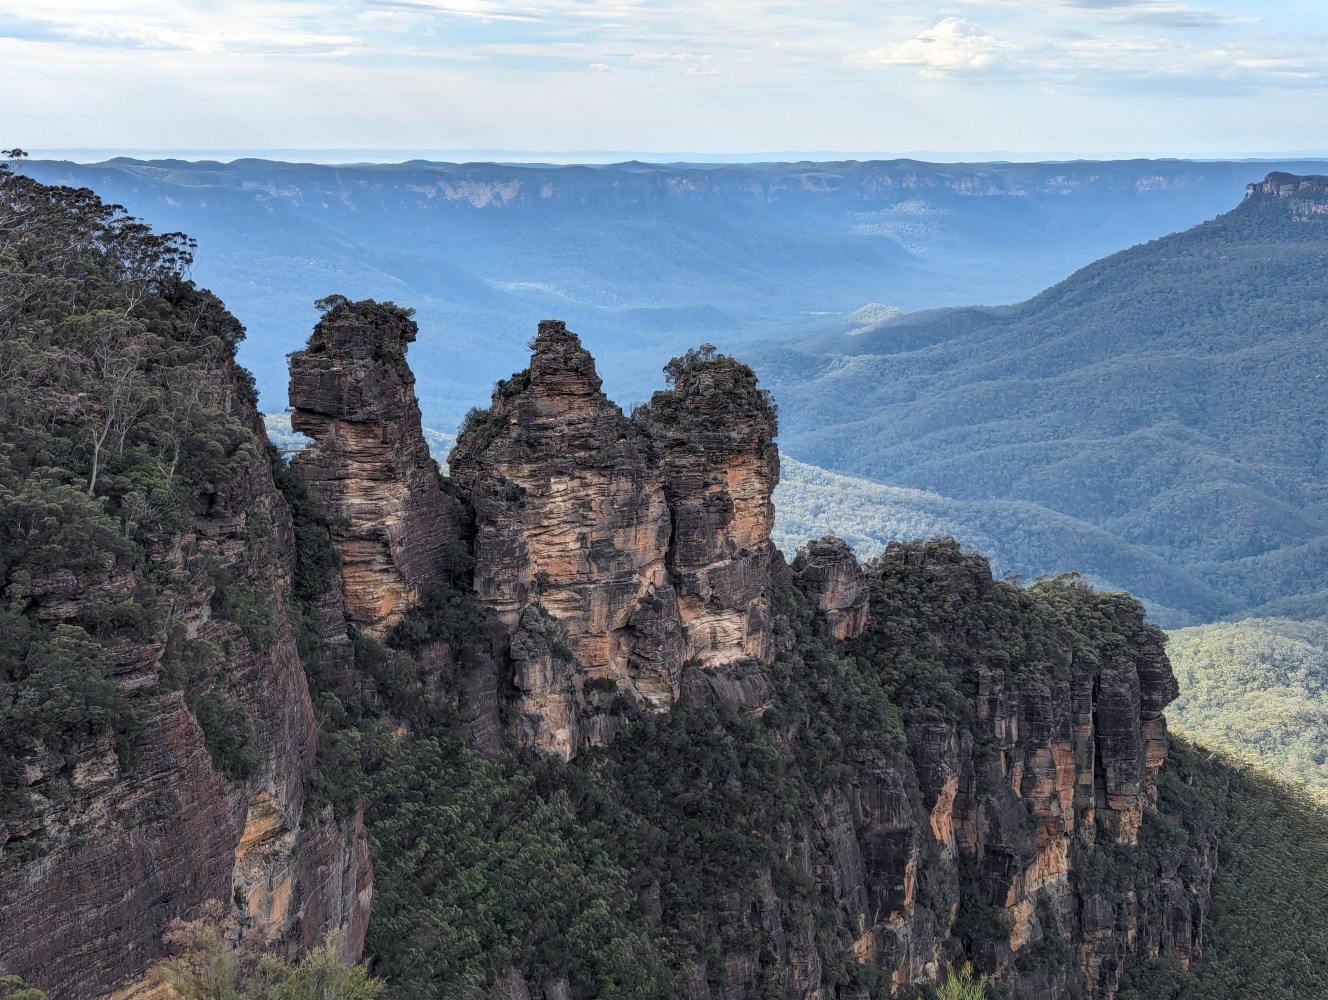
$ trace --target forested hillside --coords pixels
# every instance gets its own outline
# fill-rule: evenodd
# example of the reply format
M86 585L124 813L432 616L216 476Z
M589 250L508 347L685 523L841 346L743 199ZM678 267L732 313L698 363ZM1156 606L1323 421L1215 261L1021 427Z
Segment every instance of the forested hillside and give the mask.
M1210 624L1172 632L1167 647L1182 693L1168 712L1174 726L1200 742L1253 762L1286 781L1303 784L1320 801L1328 794L1328 624L1321 621L1301 622L1283 619L1249 619L1237 622Z
M339 959L358 956L368 916L369 857L357 817L337 818L307 797L316 748L313 709L287 618L287 587L296 551L289 516L272 483L273 465L257 414L252 379L233 359L244 329L216 298L188 279L194 242L180 233L161 234L86 190L42 186L0 165L0 608L0 982L17 973L58 1000L105 996L144 977L173 918L196 916L198 907L222 899L258 945L292 959L333 932Z
M1073 569L1135 592L1177 625L1244 612L1312 617L1324 614L1328 581L1328 419L1322 405L1328 360L1328 213L1328 180L1274 175L1235 209L1207 224L1108 257L1025 303L1001 309L954 310L898 317L853 335L822 339L801 350L776 350L758 358L785 410L783 445L793 457L836 471L972 503L961 538L999 515L1000 504L1024 503L1034 537L1057 533L1062 516L1099 529L1114 539L1083 563L1042 563L1039 572ZM1142 567L1128 555L1143 549L1164 562L1170 573Z

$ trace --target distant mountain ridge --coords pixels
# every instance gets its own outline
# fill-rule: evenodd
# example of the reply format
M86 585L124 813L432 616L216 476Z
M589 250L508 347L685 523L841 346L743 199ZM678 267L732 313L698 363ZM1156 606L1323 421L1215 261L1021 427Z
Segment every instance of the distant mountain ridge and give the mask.
M792 456L833 470L974 503L1015 501L1042 506L1102 529L1128 545L1146 548L1193 581L1189 588L1143 577L1110 560L1044 569L1074 569L1129 589L1158 606L1177 610L1176 625L1243 612L1321 616L1328 593L1328 420L1323 404L1328 372L1328 179L1273 173L1219 219L1101 260L1026 302L1004 308L945 310L889 319L863 332L820 337L800 350L781 349L754 356L783 404L783 445Z
M323 166L247 159L228 163L116 159L99 165L29 161L22 168L40 181L87 186L163 229L182 229L201 242L196 277L225 297L253 326L240 359L254 371L266 409L284 407L286 353L298 348L314 315L311 302L335 287L347 295L409 302L418 309L423 336L416 348L424 419L433 426L455 428L469 399L483 398L522 342L532 316L563 315L602 359L609 393L624 404L651 391L657 359L709 340L730 349L801 338L809 325L828 324L868 303L907 309L1020 300L1111 251L1209 219L1237 199L1253 168L1247 163L1134 160L1120 162L932 164L911 160L865 162L665 165L634 162L597 166L408 163ZM1277 167L1302 171L1325 167L1291 162Z

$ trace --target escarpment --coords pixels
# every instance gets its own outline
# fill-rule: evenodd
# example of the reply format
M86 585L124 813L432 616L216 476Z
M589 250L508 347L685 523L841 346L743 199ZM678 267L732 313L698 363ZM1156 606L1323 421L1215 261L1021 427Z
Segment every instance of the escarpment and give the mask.
M1179 873L1180 854L1139 878L1143 891L1123 891L1101 872L1105 858L1136 852L1145 813L1156 804L1156 777L1165 757L1166 735L1162 709L1177 695L1158 629L1144 625L1142 607L1123 595L1096 595L1079 586L1047 587L1035 602L993 580L984 560L947 543L890 547L875 568L870 626L846 648L883 669L914 675L898 687L918 795L911 822L917 840L900 842L891 866L900 872L915 868L924 886L950 868L961 889L951 933L964 937L967 952L988 972L1003 972L1018 996L1058 996L1080 984L1089 997L1113 997L1128 957L1167 955L1186 964L1200 953L1202 924L1208 905L1212 858L1189 858L1190 878ZM912 953L914 940L933 941L935 908L923 916L918 937L906 902L869 932L868 951L900 957L895 976L914 976L935 955ZM983 634L1029 634L1029 618L1043 617L1037 641L1026 649L1022 662L999 655L982 655ZM1076 966L1060 984L1033 957L1061 943L1072 942ZM920 614L931 600L950 610L947 622L901 635L897 620ZM1086 640L1072 632L1083 615L1099 615L1113 623L1112 632ZM942 675L920 668L928 660L950 665ZM973 924L986 906L985 926Z
M1129 958L1168 955L1186 963L1199 954L1213 860L1208 849L1147 855L1138 847L1167 747L1163 710L1176 691L1159 635L1129 598L1062 583L1027 591L993 580L986 562L948 542L892 547L866 570L837 538L813 540L788 568L769 542L771 491L778 475L773 408L748 368L705 347L669 364L673 385L627 419L604 395L591 357L562 323L543 322L528 369L497 385L490 409L469 415L449 463L453 480L474 511L474 592L508 636L494 681L507 707L509 736L575 763L592 746L612 756L626 725L646 713L771 711L770 747L811 791L781 828L782 857L749 854L748 869L691 919L701 935L722 942L723 969L679 950L680 989L691 1000L772 990L827 997L883 996L934 979L961 953L1027 996L1112 998ZM888 700L898 714L864 727L851 701L797 715L839 687ZM873 987L861 993L829 986L832 969L848 960ZM791 891L786 863L816 888L814 905ZM516 969L507 969L494 989L539 991Z
M1328 176L1318 175L1295 175L1282 172L1271 172L1262 182L1247 184L1245 202L1263 202L1283 206L1292 219L1300 222L1328 220Z
M220 407L202 418L218 437L233 432L229 454L204 483L182 487L188 504L180 521L150 528L142 537L143 552L131 565L126 549L103 552L105 571L86 573L63 569L33 579L26 595L12 605L72 643L93 622L92 638L103 638L109 679L128 701L136 721L119 746L113 733L77 745L49 738L18 747L19 777L0 816L0 969L23 975L53 1000L140 996L149 964L163 955L162 936L172 918L190 918L210 899L233 904L251 938L292 959L340 928L346 956L358 958L367 929L373 876L361 819L305 807L318 737L309 692L287 617L288 586L295 556L290 516L274 485L260 421L228 357L208 369L203 403L215 394Z
M404 358L418 331L408 312L389 304L335 301L315 328L304 351L291 356L291 427L314 438L314 444L297 455L292 465L314 501L325 513L342 563L344 608L353 622L377 638L435 589L459 537L456 503L441 491L436 470L423 435L419 408L414 393L415 378Z
M787 565L769 541L778 468L774 407L748 367L705 346L667 364L668 387L628 418L604 394L592 358L560 321L540 323L529 368L496 386L491 406L466 418L445 480L426 451L405 351L417 330L403 309L332 297L305 351L292 357L292 424L316 442L288 467L267 447L244 373L233 364L239 324L165 264L149 294L105 278L124 263L109 255L93 274L78 257L61 273L88 302L79 323L48 324L45 311L0 314L5 370L31 375L31 398L0 397L0 584L0 973L20 973L56 1000L141 997L167 923L219 900L247 939L292 960L337 929L349 960L371 939L376 963L399 994L493 997L908 999L968 958L1015 997L1113 1000L1131 960L1199 958L1216 854L1213 830L1160 810L1157 789L1168 746L1164 710L1177 691L1160 637L1131 598L1056 579L1025 588L993 580L986 561L948 540L893 545L864 567L837 538L814 540ZM33 191L0 170L0 220Z

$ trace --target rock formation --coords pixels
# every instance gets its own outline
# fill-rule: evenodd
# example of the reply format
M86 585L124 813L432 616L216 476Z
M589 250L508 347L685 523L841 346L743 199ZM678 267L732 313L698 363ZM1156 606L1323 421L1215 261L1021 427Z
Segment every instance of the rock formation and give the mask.
M344 603L351 621L380 639L405 611L421 602L434 589L459 544L456 504L439 487L437 469L424 438L414 389L415 379L404 357L418 330L409 312L388 304L340 301L328 310L315 329L305 350L291 356L291 427L314 438L315 444L298 454L292 465L327 518L342 562Z
M1177 694L1158 630L1143 625L1141 606L1126 597L1082 592L1082 600L1096 602L1137 637L1133 645L1085 650L1066 634L1033 670L1013 670L990 663L974 663L959 680L973 686L974 724L917 721L909 724L909 761L897 779L910 785L909 771L916 773L917 806L883 811L857 803L857 824L878 827L889 815L887 848L877 859L903 880L904 895L878 910L861 947L894 963L895 982L914 982L939 960L937 931L950 923L932 907L924 912L914 906L909 883L915 876L934 883L946 867L958 872L971 865L1002 929L984 940L973 956L988 973L1006 970L1017 995L1062 995L1035 970L1018 965L1020 955L1046 941L1074 941L1088 997L1113 997L1128 955L1166 952L1186 961L1199 954L1201 922L1208 905L1208 881L1190 885L1161 871L1150 895L1115 895L1090 885L1093 851L1136 843L1146 807L1155 802L1157 772L1165 755L1165 721L1160 712ZM989 569L981 556L960 556L954 543L938 542L919 547L890 546L876 572L946 596L960 634L970 611L996 599ZM874 632L891 628L885 620L862 635L862 651L882 647ZM961 910L982 906L970 897L958 904ZM968 642L958 633L949 642Z
M1318 175L1294 175L1281 172L1271 172L1262 182L1247 184L1245 201L1262 200L1281 203L1289 212L1292 219L1301 222L1328 220L1328 176Z
M709 668L749 658L768 664L774 655L769 594L774 509L771 497L779 477L779 457L773 439L777 431L774 407L750 368L706 345L672 362L666 369L673 382L672 389L658 393L635 416L649 436L674 523L668 563L678 589L680 613L687 632L687 657Z
M3 666L0 676L0 972L22 974L56 1000L163 1000L143 979L169 922L217 901L267 948L291 960L341 929L346 960L361 954L373 882L363 819L314 763L319 737L309 686L318 693L331 756L412 742L460 759L459 719L487 752L511 738L564 757L618 740L582 767L524 771L520 755L476 777L480 811L491 787L544 798L535 835L557 841L530 864L552 864L570 897L600 876L615 893L535 914L540 943L502 941L506 887L526 874L526 859L497 873L467 867L465 882L498 903L481 935L508 950L471 980L495 998L589 996L590 959L694 1000L763 995L845 1000L908 994L966 955L1020 998L1113 1000L1129 957L1198 957L1216 851L1205 834L1150 827L1168 743L1163 710L1177 693L1160 635L1132 599L1060 581L1025 589L993 581L988 563L949 540L892 545L864 571L840 540L812 541L790 568L772 546L775 408L749 368L704 346L665 366L672 385L627 419L603 394L592 358L560 321L541 322L529 368L496 386L491 407L466 418L445 483L427 453L405 351L417 331L406 310L333 297L306 350L292 357L292 425L316 439L290 470L272 463L252 398L230 350L241 331L215 300L166 279L146 318L164 327L123 352L123 359L192 357L190 373L216 381L166 407L170 379L147 384L120 436L144 463L102 469L97 435L91 476L51 465L41 480L4 460L5 539L29 550L4 565ZM566 918L584 941L640 921L603 954L550 965L547 953ZM81 386L66 382L23 457L79 449L85 437L51 437ZM1319 184L1272 176L1255 195L1312 204ZM618 737L629 720L680 704L678 712ZM158 415L145 445L129 433L155 404ZM182 440L197 441L201 460L176 470ZM48 550L43 525L80 529ZM429 831L406 827L402 835L428 851ZM408 765L396 787L430 775ZM68 505L44 521L51 496ZM35 353L43 378L59 368Z
M869 596L869 585L851 548L839 538L827 537L809 542L794 563L793 570L798 583L815 601L818 613L818 625L825 635L836 640L851 639L861 635L867 624Z
M658 471L649 464L646 437L604 396L592 358L562 322L541 322L530 367L497 386L490 410L469 417L449 462L452 476L469 494L476 513L475 590L510 630L515 683L520 692L522 732L546 749L569 757L580 745L606 741L615 724L607 718L586 726L588 698L625 699L630 709L668 707L677 699L683 646L676 596L664 563L670 537L670 519Z
M284 596L294 557L291 523L260 444L235 479L213 484L196 506L204 512L179 534L160 538L152 573L175 582L172 599L150 635L115 647L115 681L136 700L141 727L132 762L121 760L110 736L64 754L38 744L26 757L22 805L0 818L0 968L21 973L55 1000L82 1000L114 993L125 1000L143 995L142 976L161 953L161 936L172 917L188 917L208 899L241 900L254 932L291 957L335 928L345 929L347 954L357 956L363 947L371 896L371 868L361 823L305 814L305 789L316 747L316 729L305 677L286 618ZM243 780L230 780L213 764L203 731L180 690L157 694L161 674L192 651L225 656L228 689L253 719L254 772ZM36 615L56 626L105 604L109 591L136 592L134 578L113 566L104 578L79 578L65 571L32 583ZM217 611L218 579L236 581L269 615L275 631L259 638ZM262 442L261 425L251 408L245 418Z

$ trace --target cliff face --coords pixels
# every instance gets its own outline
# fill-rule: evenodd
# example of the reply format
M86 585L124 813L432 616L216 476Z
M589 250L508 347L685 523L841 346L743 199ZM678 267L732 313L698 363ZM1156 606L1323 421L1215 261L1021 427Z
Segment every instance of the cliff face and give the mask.
M294 556L290 517L273 484L259 423L249 403L234 401L260 442L235 476L195 499L197 514L183 532L160 537L148 571L154 580L172 580L154 628L140 640L116 645L114 681L134 699L141 725L131 759L121 760L110 737L63 754L38 744L26 756L20 807L5 814L0 827L0 967L22 974L55 1000L141 995L146 967L162 954L160 940L167 923L211 899L245 901L241 909L254 933L291 957L335 928L345 928L347 954L357 956L363 945L371 894L371 870L362 826L304 814L305 784L313 765L316 730L306 681L285 616L285 595ZM184 662L197 664L207 657L226 673L225 689L252 719L252 771L240 780L220 772L206 746L207 737L181 691L158 694L158 682ZM33 583L35 615L53 626L83 620L117 591L142 594L132 574L113 569L105 578L80 578L66 571ZM218 599L220 590L237 585L263 609L272 631L243 624Z
M476 507L476 592L507 625L524 737L565 757L613 739L624 721L593 701L596 691L631 692L639 707L664 708L680 695L684 706L781 707L766 670L788 677L807 670L801 638L772 610L775 590L796 587L809 610L808 629L882 678L902 713L904 741L894 750L845 752L851 783L817 787L808 818L782 831L784 855L813 880L831 915L810 913L767 868L732 898L720 897L697 919L725 944L724 973L698 967L683 976L689 1000L776 989L829 998L823 921L830 920L846 952L897 989L932 980L961 952L1026 997L1113 997L1128 958L1166 954L1186 963L1198 955L1213 859L1149 856L1138 847L1167 747L1163 709L1177 691L1156 630L1145 626L1136 602L1063 585L1035 595L993 581L986 562L947 543L893 547L865 573L843 541L811 541L789 569L769 544L771 490L779 475L772 409L747 368L704 347L665 368L675 382L627 421L603 396L589 356L560 323L541 324L531 368L498 387L490 411L472 416L452 458L453 473ZM652 700L640 688L648 662L664 666ZM494 989L521 991L523 979L514 969ZM746 934L765 942L766 954L735 942ZM1108 877L1122 850L1132 859ZM794 726L786 754L802 739ZM1110 626L1083 626L1094 615Z
M793 570L800 587L815 601L818 630L834 640L851 639L861 635L867 625L870 591L869 584L851 548L839 538L827 537L809 542L794 563Z
M409 313L388 304L339 302L329 309L315 329L305 350L292 356L290 390L292 428L312 437L316 443L298 455L292 464L313 499L327 517L342 564L344 606L350 619L379 639L409 609L432 593L458 542L457 504L440 490L436 469L424 438L414 389L415 379L404 357L418 330Z
M510 631L512 668L520 702L521 732L544 748L568 757L582 745L606 742L621 723L622 711L604 712L615 696L627 700L625 711L666 708L677 698L683 645L677 598L665 565L671 524L658 471L650 466L645 438L602 393L593 360L561 322L541 322L530 368L497 387L491 409L465 428L449 461L452 477L469 493L476 515L474 590Z
M864 999L906 995L966 956L1020 998L1114 997L1127 961L1169 955L1185 966L1199 956L1215 853L1140 844L1141 824L1155 823L1156 776L1165 755L1164 707L1176 694L1159 632L1142 624L1142 609L1128 598L1057 587L1044 604L992 579L985 559L961 553L953 541L891 547L864 576L871 590L870 625L855 639L837 646L868 674L888 678L902 712L902 741L891 747L869 737L860 745L847 715L830 727L843 744L832 759L852 762L847 782L820 786L804 817L781 832L780 855L815 883L813 909L780 884L779 863L756 875L742 898L715 900L709 934L727 942L761 941L760 948L730 943L722 975L698 969L685 983L688 1000L760 994ZM812 631L827 637L826 579L863 577L835 540L822 540L799 559L792 580L806 598ZM826 936L879 979L832 986ZM1112 622L1113 642L1086 644L1071 631L1099 614ZM801 640L775 669L812 671ZM1028 644L1023 662L1008 657L1007 638Z
M1130 599L1068 590L1062 597L1109 616L1132 641L1085 648L1060 625L1035 662L1019 670L999 661L973 661L956 680L971 692L971 723L926 720L905 704L910 764L916 776L915 808L896 810L893 847L884 856L886 869L906 874L903 893L859 945L894 962L894 981L910 982L939 958L936 929L950 923L935 906L919 908L909 886L913 876L933 884L947 868L968 885L959 915L990 905L989 918L999 931L972 940L974 959L989 972L1005 972L1018 996L1060 996L1080 978L1089 997L1113 997L1128 956L1169 954L1186 964L1200 952L1200 931L1209 900L1207 878L1188 884L1164 865L1140 883L1142 890L1123 893L1102 879L1099 866L1121 845L1135 849L1146 810L1156 803L1156 775L1166 756L1166 728L1162 710L1177 694L1158 630L1143 626L1142 609ZM924 592L940 593L955 610L956 623L940 627L939 641L966 649L981 645L969 628L998 621L996 588L984 560L936 542L920 549L892 545L877 568L876 601L905 581ZM1026 959L1058 941L1070 942L1078 959L1064 983ZM889 644L885 608L873 608L873 623L854 649L875 657ZM865 814L859 804L859 822L879 826L880 816Z
M1328 176L1305 176L1274 172L1267 175L1264 181L1246 185L1246 202L1264 200L1276 201L1285 206L1294 220L1303 222L1328 217Z
M774 509L771 497L779 476L775 413L767 394L757 388L755 374L744 365L705 346L674 363L672 390L657 393L637 417L650 438L674 524L667 565L677 581L681 619L687 632L687 656L706 668L750 658L769 664L774 654L769 595Z
M692 701L760 705L770 693L758 666L774 660L770 598L773 509L771 495L779 476L774 408L748 368L707 348L679 360L669 369L675 385L628 420L602 393L594 362L563 324L551 320L540 324L530 368L498 386L490 410L471 414L450 460L451 475L471 499L476 515L475 590L509 629L512 669L522 717L521 734L567 758L581 746L606 743L635 712L668 708L685 694ZM746 662L757 669L742 680L721 669Z

